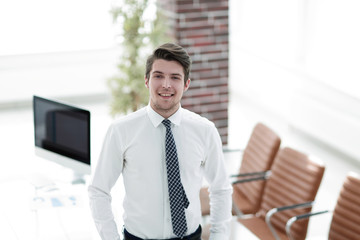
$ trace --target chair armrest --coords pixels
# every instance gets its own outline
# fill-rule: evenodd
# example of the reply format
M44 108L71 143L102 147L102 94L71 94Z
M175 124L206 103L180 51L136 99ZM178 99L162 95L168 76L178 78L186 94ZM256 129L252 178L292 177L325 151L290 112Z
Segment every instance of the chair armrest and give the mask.
M278 207L276 208L274 208L268 211L268 214L270 211L274 211L274 213L287 210L299 208L304 208L313 206L315 202L313 201L308 201L310 202L305 202L303 203L290 205Z
M232 152L242 152L245 150L241 149L231 149L227 147L223 147L223 153Z
M299 208L304 208L313 206L314 202L315 201L311 201L309 202L308 202L297 204L290 205L274 208L268 211L266 214L265 220L272 233L276 240L278 240L280 239L271 223L271 217L276 213L282 211Z
M290 240L294 239L291 234L291 227L293 223L299 220L309 218L312 216L318 215L330 212L329 210L323 210L325 211L312 212L300 215L295 216L289 219L286 224L286 231L287 235Z
M261 177L256 177L244 179L239 180L232 182L233 185L236 184L249 182L254 181L265 180L269 177L265 176L259 176Z
M239 177L254 176L258 175L263 176L267 175L265 174L270 174L270 170L266 171L252 172L245 173L242 173L230 175L230 177Z

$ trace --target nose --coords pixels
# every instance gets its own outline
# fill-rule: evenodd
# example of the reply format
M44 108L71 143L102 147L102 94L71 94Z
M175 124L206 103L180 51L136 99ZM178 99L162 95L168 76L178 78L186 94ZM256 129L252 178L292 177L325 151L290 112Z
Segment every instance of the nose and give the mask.
M171 82L169 77L167 76L165 76L163 82L163 88L170 88L171 86Z

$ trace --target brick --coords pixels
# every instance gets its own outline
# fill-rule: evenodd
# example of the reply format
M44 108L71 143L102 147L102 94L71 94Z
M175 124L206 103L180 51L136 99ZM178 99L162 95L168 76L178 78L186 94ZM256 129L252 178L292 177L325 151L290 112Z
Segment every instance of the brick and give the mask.
M228 17L229 13L227 0L158 0L159 6L164 9L164 13L169 19L169 23L173 31L171 35L175 37L178 43L188 50L189 55L192 57L192 68L190 74L192 80L190 88L184 95L182 101L182 106L200 114L214 122L221 136L224 145L227 143L228 130L228 112L229 90L228 84L229 68L229 38L228 34L229 28L229 21Z

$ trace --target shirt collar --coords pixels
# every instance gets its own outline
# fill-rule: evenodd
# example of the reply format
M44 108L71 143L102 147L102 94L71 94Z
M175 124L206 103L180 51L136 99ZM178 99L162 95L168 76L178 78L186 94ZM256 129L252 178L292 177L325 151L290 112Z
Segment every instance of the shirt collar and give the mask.
M147 107L147 113L149 117L150 121L151 121L155 128L159 126L165 118L163 117L152 109L152 108L149 103L149 105ZM176 125L180 125L182 116L182 112L183 110L181 106L180 106L178 110L171 116L170 115L169 119L172 123Z

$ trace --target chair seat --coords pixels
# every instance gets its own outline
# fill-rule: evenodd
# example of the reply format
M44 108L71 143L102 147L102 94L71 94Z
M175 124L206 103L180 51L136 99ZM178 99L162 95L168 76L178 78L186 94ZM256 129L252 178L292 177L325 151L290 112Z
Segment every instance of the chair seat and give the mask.
M360 175L353 172L349 172L344 182L333 213L333 217L331 222L329 234L329 239L334 240L338 240L359 239L360 233L360 208L359 204L360 196Z
M325 167L322 161L313 158L304 153L288 147L279 150L271 169L271 174L267 180L261 202L260 208L253 218L247 218L238 220L242 224L262 240L271 240L275 239L270 228L266 222L266 214L272 209L292 205L298 203L313 202L315 198L322 179ZM311 211L311 207L293 208L278 212L271 217L271 225L278 232L276 232L280 239L288 239L285 228L286 222L294 216L307 213ZM307 232L308 219L298 222L292 226L291 233L295 239L304 240Z
M256 235L259 239L264 240L276 240L270 230L266 223L262 218L254 217L253 218L245 219L238 219L239 222L243 225L249 230ZM281 240L288 240L288 238L286 234L282 232L277 231L277 233Z

